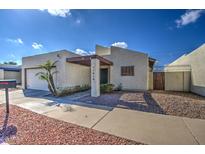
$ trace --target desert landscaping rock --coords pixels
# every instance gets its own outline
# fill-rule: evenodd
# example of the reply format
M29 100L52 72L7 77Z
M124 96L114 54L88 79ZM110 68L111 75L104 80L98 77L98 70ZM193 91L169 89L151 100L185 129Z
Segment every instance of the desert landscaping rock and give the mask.
M159 105L165 113L166 114L170 115L186 117L193 118L205 119L205 97L200 96L190 93L180 92L176 92L158 91L154 91L150 94L153 98Z
M13 135L8 137L10 138L6 138L6 143L13 144L44 144L84 144L82 145L89 144L140 144L137 142L118 137L105 133L91 129L83 127L73 124L53 119L30 111L13 105L10 105L10 113L8 121L7 128L13 126L16 130L15 135L13 131ZM0 105L0 113L1 117L0 122L0 126L2 127L4 123L4 119L5 109L3 105Z
M60 105L60 107L63 112L72 111L72 109L71 105L67 104L64 104Z
M109 106L114 108L115 107L128 109L141 111L146 112L150 112L154 113L170 115L186 117L193 118L205 119L205 97L200 96L192 93L181 92L163 91L159 91L137 92L133 92L124 91L120 92L115 92L108 94L102 94L99 97L95 98L88 96L84 97L78 100L80 101L91 104L102 105Z

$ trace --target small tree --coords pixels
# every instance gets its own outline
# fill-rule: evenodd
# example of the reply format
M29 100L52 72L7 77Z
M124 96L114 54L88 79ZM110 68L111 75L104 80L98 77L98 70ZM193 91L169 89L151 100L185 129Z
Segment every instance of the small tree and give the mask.
M15 65L17 65L17 63L13 61L8 61L10 62L4 62L4 64Z
M57 71L53 71L52 73L52 69L56 66L55 65L57 62L58 61L52 62L49 60L44 64L39 65L41 69L46 70L43 72L38 72L36 75L37 77L38 75L40 80L44 80L47 81L48 84L48 88L53 95L56 96L58 95L57 92L54 82L53 77L53 75L57 73Z

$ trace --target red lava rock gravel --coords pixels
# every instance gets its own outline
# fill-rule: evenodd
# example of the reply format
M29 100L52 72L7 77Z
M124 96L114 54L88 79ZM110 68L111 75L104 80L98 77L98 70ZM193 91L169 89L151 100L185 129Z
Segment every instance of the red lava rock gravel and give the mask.
M73 124L61 121L44 116L30 111L13 105L10 105L10 112L7 127L15 131L11 131L13 136L8 137L6 140L7 143L12 144L24 144L28 145L33 144L53 144L57 145L62 144L81 144L85 145L86 144L93 145L98 144L102 145L107 144L120 144L118 145L125 144L140 144L140 143L111 135L91 129L83 127ZM0 105L0 131L4 123L4 114L5 106Z

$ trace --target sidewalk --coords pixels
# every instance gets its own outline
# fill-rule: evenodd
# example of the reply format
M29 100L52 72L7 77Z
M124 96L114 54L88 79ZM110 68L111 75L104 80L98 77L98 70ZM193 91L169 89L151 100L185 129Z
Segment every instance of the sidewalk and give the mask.
M137 111L131 111L131 110L115 108L115 109L105 116L100 122L95 125L93 129L101 131L118 136L148 144L201 144L205 144L205 120L197 119L193 119L173 116L156 114Z

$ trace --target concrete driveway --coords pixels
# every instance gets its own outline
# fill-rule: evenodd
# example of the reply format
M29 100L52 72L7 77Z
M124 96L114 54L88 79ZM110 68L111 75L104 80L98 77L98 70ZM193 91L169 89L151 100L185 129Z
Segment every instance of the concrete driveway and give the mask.
M185 118L181 117L172 116L150 113L142 112L133 110L116 108L112 110L98 109L92 107L88 107L74 104L70 105L72 110L67 112L63 112L60 107L55 106L57 105L59 99L53 99L46 97L47 93L42 91L27 91L26 93L20 90L10 92L10 103L30 110L34 112L60 120L86 127L101 131L118 136L133 140L147 144L205 144L205 120ZM0 103L4 103L4 92L0 91ZM66 99L65 98L64 103L70 99Z
M110 111L107 110L97 109L92 106L88 107L84 106L85 104L78 103L72 104L74 99L75 99L74 96L68 97L60 98L56 98L50 97L46 91L30 90L23 91L21 90L17 90L9 93L10 103L11 104L30 110L34 112L48 116L52 118L58 119L64 121L76 124L82 126L90 128L94 125ZM70 104L70 106L72 110L68 112L63 112L61 108L61 107L56 106L60 103L66 104ZM0 104L5 103L5 99L4 92L0 90ZM77 97L79 97L78 95L74 95ZM80 105L74 105L76 104L82 104Z

